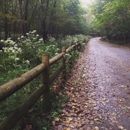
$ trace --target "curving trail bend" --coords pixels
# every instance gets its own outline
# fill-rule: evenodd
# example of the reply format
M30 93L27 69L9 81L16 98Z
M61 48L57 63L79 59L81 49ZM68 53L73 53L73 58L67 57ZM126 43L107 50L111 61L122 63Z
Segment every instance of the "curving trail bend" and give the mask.
M62 113L59 117L59 121L53 121L52 129L57 130L130 130L130 49L128 48L101 41L99 37L95 38L92 38L87 45L83 53L82 52L80 58L74 66L71 77L67 81L66 86L65 84L65 89L69 97L69 101L64 106Z
M116 45L101 41L100 38L92 38L89 43L88 46L88 52L87 56L89 59L89 70L92 83L94 83L94 78L92 77L95 77L97 84L96 88L92 91L95 93L95 103L97 107L97 112L101 114L103 118L103 122L100 126L99 128L103 130L104 129L109 129L116 130L123 129L130 130L130 51L128 48ZM93 74L91 74L91 71L93 71Z

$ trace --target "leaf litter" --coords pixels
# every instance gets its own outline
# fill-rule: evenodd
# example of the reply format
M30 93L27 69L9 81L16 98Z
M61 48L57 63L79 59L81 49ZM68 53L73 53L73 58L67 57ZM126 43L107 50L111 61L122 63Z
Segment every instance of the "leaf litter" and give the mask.
M68 98L68 102L67 103L63 105L63 109L61 114L57 117L59 118L52 121L52 130L130 130L130 123L129 125L130 119L130 105L126 100L130 97L128 91L126 91L130 88L126 86L130 86L122 83L120 83L120 77L118 74L117 78L116 83L112 81L113 77L112 73L116 72L115 71L113 67L113 69L109 71L109 69L111 65L111 61L105 62L103 63L109 64L108 68L107 68L109 72L106 71L102 66L101 70L98 66L98 64L102 64L98 57L98 54L94 55L88 51L88 45L83 53L81 53L80 58L74 66L72 70L71 77L68 78L66 83L64 87L66 94ZM106 73L110 73L110 75L104 75L104 71ZM99 57L101 56L100 51L95 53L99 53ZM101 50L102 52L103 54L103 50ZM94 59L98 59L97 61ZM93 47L92 48L94 51ZM106 58L102 59L103 60Z

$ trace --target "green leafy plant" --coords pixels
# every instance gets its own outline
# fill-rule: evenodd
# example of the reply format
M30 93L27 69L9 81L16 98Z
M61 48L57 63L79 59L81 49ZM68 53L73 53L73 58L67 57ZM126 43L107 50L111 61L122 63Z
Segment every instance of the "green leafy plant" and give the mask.
M26 37L22 36L21 37L17 39L17 43L10 39L5 40L7 41L1 40L1 41L4 46L2 51L0 51L0 57L2 62L0 67L1 67L0 71L3 73L0 73L0 85L4 84L10 80L20 76L22 74L26 72L35 66L41 63L41 58L42 54L48 54L51 58L55 56L61 52L56 39L52 37L48 38L48 42L45 44L38 34L36 34L36 31L28 32ZM31 94L41 85L41 77L39 76L31 82L17 92L15 93L6 100L0 103L0 120L1 121L9 115L18 106ZM58 97L54 95L53 89L51 89L51 94L53 97L53 103L52 110L48 116L48 118L54 118L58 116L62 109L62 104L68 99L64 96L59 95ZM37 121L36 126L39 125L39 129L49 129L50 125L49 125L48 121L42 122L40 117L38 113L42 114L42 108L41 110L42 102L42 98L36 102L32 109L34 114L30 113L29 113L33 118L38 119L33 122ZM61 43L61 47L64 46L68 46L69 44L70 43L85 39L87 40L89 39L82 35L69 36L69 35L63 39L60 39ZM72 52L72 54L66 54L66 57L70 58L70 61L73 62L77 59L79 55L79 51L74 51L76 52ZM61 63L61 61L59 61L51 67L50 72L50 74L54 72L58 67ZM83 43L82 46L84 45Z

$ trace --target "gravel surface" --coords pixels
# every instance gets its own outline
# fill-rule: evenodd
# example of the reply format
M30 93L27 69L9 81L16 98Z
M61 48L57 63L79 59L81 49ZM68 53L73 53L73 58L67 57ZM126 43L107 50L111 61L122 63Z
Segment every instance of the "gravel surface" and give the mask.
M126 47L116 45L101 41L99 37L97 38L92 38L87 45L83 53L81 53L80 58L74 66L71 77L67 81L65 88L66 92L70 100L64 105L62 113L59 117L55 118L52 122L52 130L130 130L130 72L130 50Z

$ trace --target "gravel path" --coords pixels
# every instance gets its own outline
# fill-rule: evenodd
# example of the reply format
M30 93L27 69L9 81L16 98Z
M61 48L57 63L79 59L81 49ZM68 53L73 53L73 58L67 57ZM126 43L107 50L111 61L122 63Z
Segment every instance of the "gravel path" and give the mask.
M64 105L62 113L59 117L55 118L52 122L52 130L130 130L130 72L130 50L127 48L101 41L100 38L92 38L87 45L84 51L81 55L79 60L75 65L72 71L72 75L67 81L65 88L69 98L69 102Z

